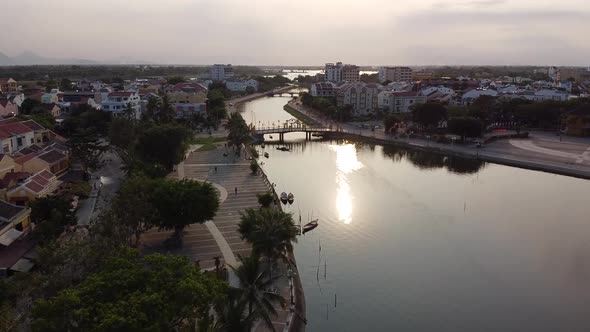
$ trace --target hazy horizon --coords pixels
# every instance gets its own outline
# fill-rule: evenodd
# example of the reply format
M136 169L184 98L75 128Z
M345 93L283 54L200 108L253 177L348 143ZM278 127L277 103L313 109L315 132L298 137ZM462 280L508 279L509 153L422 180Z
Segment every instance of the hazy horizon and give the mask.
M175 0L167 2L148 0L127 0L123 6L117 0L105 0L98 2L21 0L3 4L3 12L15 14L3 18L0 38L4 41L0 52L12 56L25 52L32 52L44 58L83 59L100 62L146 62L155 64L202 65L225 63L248 65L320 66L326 62L339 61L367 66L390 65L480 65L585 66L589 64L590 47L584 35L590 21L590 4L583 0L564 0L556 7L554 1L542 0L400 0L396 1L374 0L355 2L349 0L316 2L309 0L295 2L220 0ZM25 24L18 12L27 17Z

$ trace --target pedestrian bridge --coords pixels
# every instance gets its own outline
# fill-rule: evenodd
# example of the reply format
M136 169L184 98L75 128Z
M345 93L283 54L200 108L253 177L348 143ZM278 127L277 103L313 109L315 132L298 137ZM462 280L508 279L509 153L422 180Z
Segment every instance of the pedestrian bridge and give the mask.
M257 136L262 136L268 134L279 134L279 140L283 141L285 133L290 133L301 132L306 133L306 140L310 140L313 134L324 134L341 132L340 128L336 128L317 126L293 125L287 125L283 126L266 128L260 128L254 129L252 133Z

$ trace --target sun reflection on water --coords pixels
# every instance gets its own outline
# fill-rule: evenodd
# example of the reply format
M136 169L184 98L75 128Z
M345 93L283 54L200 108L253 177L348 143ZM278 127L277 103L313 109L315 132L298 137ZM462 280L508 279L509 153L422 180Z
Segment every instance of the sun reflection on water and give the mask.
M330 145L330 148L336 152L336 167L337 165L336 181L337 185L336 206L339 220L349 225L352 221L352 203L353 197L347 176L347 175L363 167L362 163L358 161L357 156L356 149L353 144L346 144L344 145Z

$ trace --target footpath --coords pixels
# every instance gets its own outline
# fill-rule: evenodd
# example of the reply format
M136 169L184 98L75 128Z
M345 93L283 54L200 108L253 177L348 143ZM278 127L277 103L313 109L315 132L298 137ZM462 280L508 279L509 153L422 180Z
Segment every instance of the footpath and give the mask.
M385 144L414 149L481 160L494 163L576 177L590 180L590 162L580 163L578 158L585 158L585 154L581 154L570 160L559 159L549 154L535 153L524 153L528 151L511 148L499 142L489 144L490 148L479 149L474 146L462 145L444 144L413 138L396 138L380 130L363 129L347 124L338 123L322 117L300 103L297 98L290 101L287 105L291 112L299 112L304 116L312 119L323 127L336 129L335 137L362 139L377 144Z
M183 237L183 247L179 249L172 249L164 247L163 242L172 235L173 231L152 229L141 238L146 252L168 252L187 256L204 270L215 271L217 267L230 265L235 267L239 266L238 255L247 256L251 254L251 244L241 239L238 229L238 225L240 221L240 213L249 208L259 208L257 194L268 192L271 188L268 181L263 174L253 175L250 169L250 161L235 156L233 150L226 147L224 142L216 143L216 149L207 151L195 151L199 146L193 146L184 161L177 166L175 177L180 179L184 178L210 182L220 193L220 207L214 219L203 224L193 224L186 228ZM293 329L296 324L291 323L295 318L289 307L282 308L278 304L275 308L278 314L272 321L276 331L303 331L305 328ZM281 263L278 267L278 272L283 276L275 282L276 291L289 303L291 298L292 284L286 265ZM231 286L238 287L240 283L228 266L228 278ZM253 331L270 331L265 325L259 322L253 327Z

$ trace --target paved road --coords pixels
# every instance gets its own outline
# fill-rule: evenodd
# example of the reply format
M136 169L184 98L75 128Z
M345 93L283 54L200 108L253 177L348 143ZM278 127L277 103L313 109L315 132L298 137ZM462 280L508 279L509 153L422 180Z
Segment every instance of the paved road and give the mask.
M92 193L89 198L81 202L76 214L78 218L78 225L88 225L92 219L98 215L100 211L110 206L110 202L119 189L121 181L124 177L124 173L121 169L121 158L114 152L108 151L103 154L102 159L104 163L102 167L97 171L92 173L90 182L93 187Z

